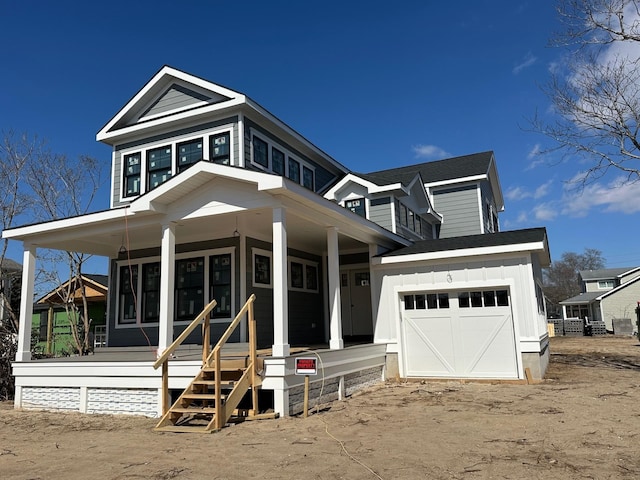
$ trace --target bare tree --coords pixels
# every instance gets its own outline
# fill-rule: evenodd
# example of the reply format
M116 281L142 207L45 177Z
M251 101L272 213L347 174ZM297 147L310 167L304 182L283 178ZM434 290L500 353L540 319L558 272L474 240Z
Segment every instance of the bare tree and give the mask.
M544 281L544 293L551 307L557 306L559 302L581 293L582 286L579 276L579 272L585 270L594 270L604 268L605 263L600 250L594 249L585 249L584 253L564 252L560 260L552 262L550 266L545 270Z
M568 50L562 62L558 62L547 85L543 89L553 106L553 119L548 121L537 114L533 121L533 129L553 139L553 145L540 153L561 152L564 158L577 159L589 166L573 180L583 186L600 178L610 172L622 173L623 182L634 182L640 179L640 31L640 8L637 0L560 0L557 10L565 28L550 43Z
M29 173L27 181L36 200L34 215L40 220L48 220L80 215L87 213L100 186L101 169L97 160L87 156L81 156L76 160L46 151L41 151L37 160L29 163ZM50 281L58 286L56 292L66 311L75 347L79 354L86 354L91 350L90 333L91 321L83 275L83 265L90 257L82 252L43 252L42 258L46 258L49 265L59 264L62 256L68 266L68 280L61 278L57 268L50 268L48 272Z

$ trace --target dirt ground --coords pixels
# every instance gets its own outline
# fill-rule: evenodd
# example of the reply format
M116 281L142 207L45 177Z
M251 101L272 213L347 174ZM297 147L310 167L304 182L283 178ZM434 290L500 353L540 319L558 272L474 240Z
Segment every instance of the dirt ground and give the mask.
M383 384L341 402L332 403L308 417L245 422L212 435L153 433L153 419L12 410L10 403L0 405L0 478L16 480L85 479L348 479L640 479L640 345L636 338L589 337L571 338L555 337L551 344L552 358L545 382L535 385L478 384L450 382Z

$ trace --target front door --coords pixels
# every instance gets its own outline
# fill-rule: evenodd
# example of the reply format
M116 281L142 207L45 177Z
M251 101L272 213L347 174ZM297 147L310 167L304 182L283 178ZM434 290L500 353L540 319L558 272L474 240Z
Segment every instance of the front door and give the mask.
M373 329L371 299L370 274L368 269L341 270L341 307L343 332L343 336L368 336L373 335Z

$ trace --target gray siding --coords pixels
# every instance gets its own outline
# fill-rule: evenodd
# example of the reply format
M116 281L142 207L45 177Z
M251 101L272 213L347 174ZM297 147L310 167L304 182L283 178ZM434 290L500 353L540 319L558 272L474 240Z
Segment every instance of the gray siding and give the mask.
M122 189L122 159L121 151L126 150L134 149L138 146L141 150L150 144L155 144L166 140L168 144L173 141L176 137L190 135L196 135L200 132L205 132L211 129L225 125L232 124L233 137L234 141L232 146L233 158L237 163L240 156L239 152L238 121L238 117L234 116L212 122L147 138L134 142L117 145L114 150L114 163L112 201L114 207L129 203L120 201ZM143 156L142 160L143 164L146 160ZM174 164L176 154L174 151ZM207 137L203 141L208 142Z
M369 220L370 220L391 231L393 227L392 222L392 216L391 201L390 197L383 197L385 198L373 199L370 201Z
M200 103L209 100L208 96L196 92L179 85L174 84L157 100L145 111L141 117L142 120L147 116L157 115L180 108L186 107ZM219 97L216 101L221 101Z
M481 218L482 214L479 210L477 188L475 184L470 186L434 191L434 207L436 211L443 215L443 223L441 227L440 238L445 238L468 235L477 234L481 233Z

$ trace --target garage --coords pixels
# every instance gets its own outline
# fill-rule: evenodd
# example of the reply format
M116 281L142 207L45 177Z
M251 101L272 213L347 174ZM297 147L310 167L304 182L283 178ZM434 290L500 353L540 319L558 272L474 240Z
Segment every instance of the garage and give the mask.
M414 292L401 294L401 345L405 377L482 378L509 379L518 378L518 361L510 296L508 288L493 288L468 291Z

